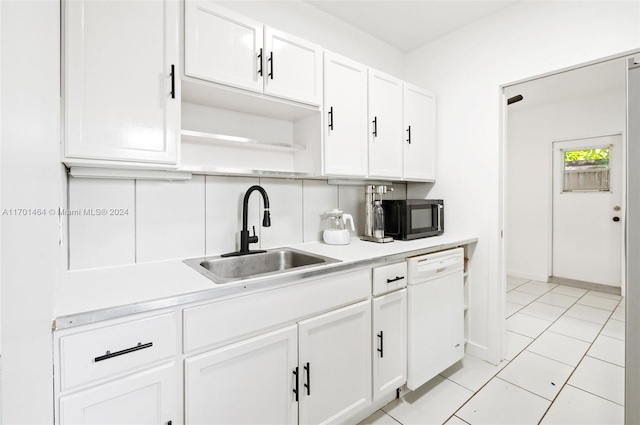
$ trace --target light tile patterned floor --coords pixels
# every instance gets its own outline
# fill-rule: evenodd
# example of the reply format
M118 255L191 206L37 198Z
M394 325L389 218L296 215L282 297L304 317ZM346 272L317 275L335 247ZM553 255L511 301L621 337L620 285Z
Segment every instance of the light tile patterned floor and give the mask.
M359 425L489 424L493 425L534 424L603 424L614 425L624 423L624 332L625 308L624 299L616 295L565 286L509 277L507 281L506 331L506 345L505 362L495 366L470 356L448 369L416 391L390 403Z

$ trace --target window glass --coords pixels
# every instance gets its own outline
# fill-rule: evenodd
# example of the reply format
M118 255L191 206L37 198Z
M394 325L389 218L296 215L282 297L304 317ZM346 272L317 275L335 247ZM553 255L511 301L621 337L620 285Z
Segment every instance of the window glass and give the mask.
M563 192L580 191L610 191L610 185L609 158L610 148L608 147L578 150L564 151L563 172Z

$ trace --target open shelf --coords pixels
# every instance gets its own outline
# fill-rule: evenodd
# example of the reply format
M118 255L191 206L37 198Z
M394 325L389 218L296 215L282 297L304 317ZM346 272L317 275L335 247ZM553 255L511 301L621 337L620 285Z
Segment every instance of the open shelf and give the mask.
M240 147L244 147L254 149L264 149L285 151L289 151L293 152L298 151L305 150L306 146L302 145L262 141L249 138L226 135L209 133L187 130L181 130L182 141L212 143Z
M296 121L319 112L321 107L304 104L271 96L209 82L190 77L184 76L181 81L182 101L208 106L273 118L291 121Z

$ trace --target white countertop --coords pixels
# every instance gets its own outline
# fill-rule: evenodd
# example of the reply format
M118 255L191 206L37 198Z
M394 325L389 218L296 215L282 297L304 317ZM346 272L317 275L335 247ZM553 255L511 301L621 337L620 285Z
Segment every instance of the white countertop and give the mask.
M177 305L183 303L229 295L237 290L246 291L248 287L267 279L252 279L250 286L245 279L232 284L216 284L187 265L180 259L107 268L73 271L68 272L59 297L54 308L54 317L61 328ZM338 259L340 263L321 266L313 270L339 270L350 265L356 266L360 263L366 263L400 255L412 256L475 242L477 237L470 235L447 235L408 241L398 241L382 244L362 241L354 236L350 245L328 245L322 242L313 242L291 245L291 248ZM297 271L293 270L288 275L295 275ZM278 279L271 277L270 282Z

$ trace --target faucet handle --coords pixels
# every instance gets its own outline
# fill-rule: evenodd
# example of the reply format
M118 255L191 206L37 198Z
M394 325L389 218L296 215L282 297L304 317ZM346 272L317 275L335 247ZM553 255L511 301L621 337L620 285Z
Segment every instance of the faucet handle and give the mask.
M258 242L258 238L256 235L255 230L255 226L252 226L253 234L253 235L248 237L248 243L256 243Z

